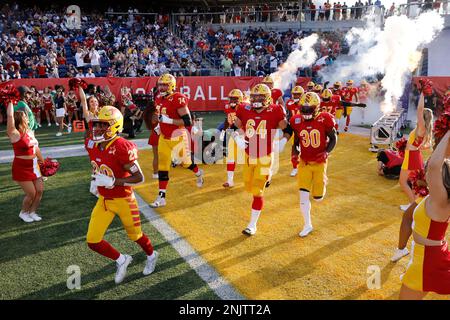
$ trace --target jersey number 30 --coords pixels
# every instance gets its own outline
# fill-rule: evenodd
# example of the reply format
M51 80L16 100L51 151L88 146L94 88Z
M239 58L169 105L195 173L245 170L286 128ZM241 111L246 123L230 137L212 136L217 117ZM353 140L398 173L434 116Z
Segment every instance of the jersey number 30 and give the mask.
M314 148L318 148L320 145L320 131L316 129L314 129L309 132L306 130L302 130L299 135L300 135L302 145L306 148L310 146Z

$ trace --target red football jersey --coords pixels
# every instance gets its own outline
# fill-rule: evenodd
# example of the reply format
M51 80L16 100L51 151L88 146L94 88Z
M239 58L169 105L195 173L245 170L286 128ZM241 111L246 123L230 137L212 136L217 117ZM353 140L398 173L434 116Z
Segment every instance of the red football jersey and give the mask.
M155 102L157 115L165 115L172 119L182 119L179 115L177 109L188 106L188 97L183 94L177 92L167 97L163 97L159 95L156 97ZM176 130L179 129L183 129L185 126L179 126L172 124L160 123L161 134L167 138L171 138L179 136L183 134L183 130Z
M248 143L246 150L245 150L248 155L253 158L259 158L268 155L272 153L272 142L277 130L279 122L285 119L284 109L278 105L272 104L259 113L257 112L249 105L242 108L238 108L236 115L242 123L242 129L245 130L245 138Z
M354 87L348 88L350 87L345 87L343 90L342 97L344 101L348 102L352 102L353 98L358 92L358 88Z
M97 143L90 139L85 139L85 147L89 155L94 173L101 173L118 178L125 178L131 175L128 171L124 170L125 165L133 163L138 157L138 153L136 145L132 142L120 137L118 137L111 141L104 150L100 150ZM129 186L115 186L110 189L103 187L98 187L99 194L107 198L120 198L129 197L132 193L132 188Z
M290 99L286 101L286 105L287 109L289 112L291 117L295 115L300 114L300 106L296 103L295 103L293 99Z
M323 108L322 110L327 112L335 116L336 111L337 109L341 109L343 108L341 105L341 97L337 95L332 95L331 99L329 101L325 101L321 100L321 102L320 107Z
M326 158L327 135L335 126L334 117L329 113L325 112L321 112L314 120L304 120L301 115L296 115L290 119L290 125L297 134L300 140L299 144L301 149L300 154L301 159L306 162L316 162L320 163L325 162Z
M274 89L271 89L271 94L272 102L275 104L277 104L278 99L283 96L283 94L281 90L276 88L272 88Z
M234 108L232 107L228 104L225 105L224 110L227 119L228 125L228 126L232 126L236 118L236 113L238 108L243 107L247 104L241 103L239 104L237 104Z

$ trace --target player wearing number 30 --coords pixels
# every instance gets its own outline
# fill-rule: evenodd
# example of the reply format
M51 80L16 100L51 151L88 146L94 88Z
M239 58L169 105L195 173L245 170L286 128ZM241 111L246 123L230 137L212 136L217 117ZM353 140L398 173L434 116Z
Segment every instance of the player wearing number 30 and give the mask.
M252 235L256 233L256 225L260 215L263 205L263 196L267 181L271 175L272 157L272 151L273 140L276 134L278 128L288 132L288 136L292 135L292 131L287 126L284 110L281 106L272 104L271 93L270 88L264 84L259 84L251 89L250 95L251 105L238 108L236 115L235 126L241 129L245 132L245 139L236 132L234 138L239 148L245 149L244 180L245 190L253 195L251 218L250 222L243 233L247 235ZM282 151L288 139L284 136L279 143L279 149L274 152Z
M305 221L304 228L299 234L302 238L306 236L313 230L310 214L311 207L310 196L312 192L313 199L317 201L322 200L325 195L327 178L326 173L328 155L335 147L337 140L334 117L330 113L324 112L320 112L320 98L315 92L307 92L302 97L299 102L302 114L293 116L290 120L290 125L294 131L299 136L300 144L300 158L298 176L298 187L300 191L300 208Z
M117 269L115 280L117 284L123 281L128 266L132 260L132 256L119 253L113 246L103 239L104 234L116 215L120 218L129 238L139 244L147 255L146 264L143 273L147 275L153 272L157 261L158 253L154 251L151 242L146 235L142 232L138 205L134 196L132 187L144 181L144 177L137 161L137 150L135 144L117 135L123 130L123 116L117 108L110 106L105 106L99 112L98 117L92 120L92 129L91 138L86 138L85 146L90 158L94 173L93 178L99 193L99 198L91 214L87 235L87 241L89 248L104 256L116 261Z

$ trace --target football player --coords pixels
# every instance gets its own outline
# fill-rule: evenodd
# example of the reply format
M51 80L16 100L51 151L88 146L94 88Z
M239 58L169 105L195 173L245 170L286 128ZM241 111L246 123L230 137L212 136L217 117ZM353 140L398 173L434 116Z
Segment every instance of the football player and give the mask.
M343 101L340 96L333 94L331 90L330 89L326 89L321 93L321 98L320 109L333 115L333 117L336 117L336 114L337 110L342 110L343 107L349 107L347 106L358 107L366 107L366 104L362 103L355 103ZM336 130L338 130L338 123L336 123Z
M307 84L307 90L305 91L309 92L312 92L314 90L315 84L313 81L309 81Z
M320 84L316 84L313 89L312 92L314 92L318 94L319 96L319 98L323 90L323 86Z
M356 98L356 102L359 103L358 88L353 86L353 80L348 80L346 84L347 86L343 88L342 96L344 101L348 102L352 102L354 98ZM344 107L344 115L346 118L346 124L344 128L345 133L346 132L348 131L348 127L350 123L350 116L352 112L352 107Z
M123 116L117 108L110 106L104 106L99 112L97 117L92 119L92 136L85 139L85 147L88 153L93 169L93 181L98 190L99 198L91 214L87 235L87 243L90 249L104 256L116 261L117 267L115 278L116 285L124 280L128 266L133 259L130 255L122 254L103 238L106 231L116 215L118 215L130 239L140 245L146 254L147 258L143 274L148 275L154 271L158 255L147 236L142 232L138 205L133 192L133 186L144 182L144 177L137 160L138 156L136 145L118 135L123 130Z
M300 209L304 219L304 228L298 235L305 238L313 229L310 213L311 209L310 194L312 194L313 200L320 201L324 198L326 191L326 183L327 179L326 172L328 155L334 148L337 142L337 137L334 119L332 115L326 112L320 112L320 98L315 92L307 92L302 97L299 102L301 110L301 114L293 116L290 120L290 126L295 133L299 136L300 144L300 155L298 179L298 185L300 196Z
M287 101L286 104L288 111L288 119L295 115L300 114L299 102L301 97L304 93L304 89L300 86L296 86L291 90L292 98ZM291 177L296 177L298 170L298 165L299 147L298 142L299 144L298 136L294 135L294 142L292 146L291 153L291 161L293 169L290 174Z
M244 106L243 103L244 96L241 90L237 89L234 89L229 92L228 96L229 102L225 106L224 110L226 117L224 123L224 128L221 134L221 141L223 141L225 136L226 131L230 132L236 128L234 125L237 109ZM222 186L226 188L230 188L234 186L234 174L238 152L238 148L233 138L228 140L227 155L226 162L227 160L227 181Z
M197 186L202 188L203 182L203 171L194 163L190 149L190 136L186 128L192 127L192 120L188 106L188 97L181 93L175 92L176 86L176 81L175 77L169 74L164 74L157 79L158 94L155 100L156 110L159 120L160 133L158 145L158 167L159 193L155 201L149 205L153 208L162 207L166 205L166 192L169 180L169 171L171 167L172 157L173 152L177 155L182 153L182 166L193 171L197 179Z
M274 84L274 82L271 76L270 75L263 78L262 83L266 85L270 88L271 92L272 103L282 106L285 110L285 107L283 99L283 93L280 89L276 88L273 88Z
M235 127L242 129L235 132L234 138L237 144L241 149L245 149L244 178L244 182L245 190L253 195L253 198L250 223L242 232L246 235L254 235L257 230L257 224L263 205L263 196L266 184L271 175L273 145L273 141L278 129L282 129L285 133L282 139L280 139L277 151L281 152L287 141L287 137L292 136L292 131L287 125L284 110L280 105L272 104L271 97L271 92L269 87L263 84L258 84L252 88L250 94L251 104L237 110L235 122ZM240 135L239 132L244 133L244 135Z

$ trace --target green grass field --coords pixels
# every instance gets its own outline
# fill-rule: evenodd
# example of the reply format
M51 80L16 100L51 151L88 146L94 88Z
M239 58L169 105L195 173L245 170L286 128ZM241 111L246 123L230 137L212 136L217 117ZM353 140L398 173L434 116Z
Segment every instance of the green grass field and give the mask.
M63 146L83 143L84 133L70 133L64 132L64 135L60 137L56 137L57 128L54 124L49 128L45 122L41 128L37 129L35 133L41 147L56 146ZM203 128L205 129L215 128L224 120L224 116L222 112L196 112L196 117L203 117ZM7 150L12 148L6 133L6 125L0 125L0 150ZM142 127L143 131L136 135L136 139L149 138L149 132L144 125Z
M38 213L44 218L41 222L26 224L18 218L23 195L20 187L11 180L10 164L0 164L0 208L2 219L0 227L0 299L193 299L219 299L212 291L155 229L142 217L143 229L148 235L160 256L155 272L145 278L142 273L146 257L138 245L128 240L118 218L114 220L105 238L122 252L132 255L134 259L128 270L126 280L118 286L114 282L115 264L90 250L84 242L91 210L97 199L89 193L90 164L86 156L60 159L61 167L59 172L45 182L45 193ZM69 290L65 284L69 275L65 272L70 265L78 265L81 270L81 289Z

